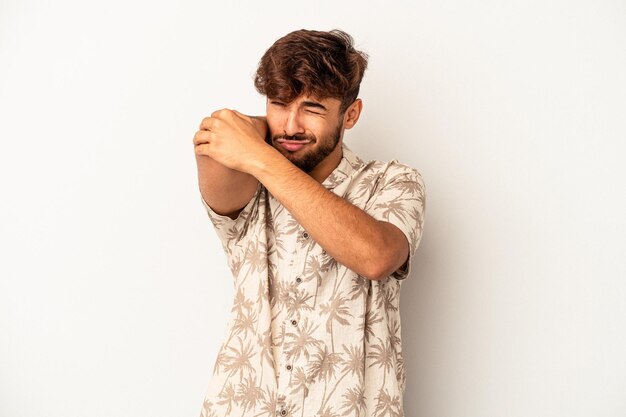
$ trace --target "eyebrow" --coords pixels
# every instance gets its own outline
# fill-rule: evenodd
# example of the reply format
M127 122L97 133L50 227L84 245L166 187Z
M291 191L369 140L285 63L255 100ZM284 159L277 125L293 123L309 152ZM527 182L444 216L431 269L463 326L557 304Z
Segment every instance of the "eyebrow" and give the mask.
M318 108L324 111L327 111L327 108L321 104L317 102L311 101L305 101L301 103L304 106Z

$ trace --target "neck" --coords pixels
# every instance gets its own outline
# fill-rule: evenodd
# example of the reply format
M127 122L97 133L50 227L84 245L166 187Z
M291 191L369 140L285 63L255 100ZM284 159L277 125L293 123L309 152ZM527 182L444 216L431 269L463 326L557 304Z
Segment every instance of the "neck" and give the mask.
M321 184L334 170L338 166L341 161L343 154L342 147L342 138L333 151L321 162L308 174Z

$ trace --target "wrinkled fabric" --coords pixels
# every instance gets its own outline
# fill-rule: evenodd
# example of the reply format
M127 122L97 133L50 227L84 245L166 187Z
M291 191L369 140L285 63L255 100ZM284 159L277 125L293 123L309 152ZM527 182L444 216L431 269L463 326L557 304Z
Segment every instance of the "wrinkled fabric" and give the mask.
M409 244L409 260L386 279L370 280L339 264L318 245L280 202L260 182L254 195L235 220L215 213L201 196L201 200L220 240L234 281L234 298L226 333L218 353L201 412L201 417L256 416L333 417L337 416L374 417L384 416L403 417L403 397L406 381L401 339L401 326L399 305L401 284L411 271L412 260L422 235L425 206L425 184L419 172L395 159L389 162L375 160L365 162L342 143L343 156L338 166L322 183L325 188L365 211L376 219L392 223L403 232Z

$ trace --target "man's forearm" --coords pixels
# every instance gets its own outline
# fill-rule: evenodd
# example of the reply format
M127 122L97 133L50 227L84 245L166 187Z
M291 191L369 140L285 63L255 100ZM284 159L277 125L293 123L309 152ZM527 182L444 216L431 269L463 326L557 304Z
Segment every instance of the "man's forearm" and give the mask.
M294 165L275 149L271 148L258 159L249 170L269 191L276 199L280 201L316 242L322 246L336 261L365 277L372 279L380 278L383 271L387 270L397 252L397 244L393 245L388 233L389 229L365 212L327 189L317 181Z

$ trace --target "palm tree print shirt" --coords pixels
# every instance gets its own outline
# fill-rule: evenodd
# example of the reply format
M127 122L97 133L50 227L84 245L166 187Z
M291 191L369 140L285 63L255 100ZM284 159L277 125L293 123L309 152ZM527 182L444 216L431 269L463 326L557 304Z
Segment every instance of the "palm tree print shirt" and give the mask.
M409 260L389 277L379 280L370 280L339 264L314 241L277 199L260 182L254 196L235 219L215 213L201 197L202 202L221 242L234 280L234 299L225 338L219 350L201 412L201 417L334 417L347 416L362 417L403 416L403 396L406 379L402 352L399 301L401 283L411 272L411 261L421 238L424 220L425 190L421 175L417 170L399 162L364 161L342 143L343 156L338 166L322 183L324 187L365 211L376 219L393 223L403 231L409 243Z

